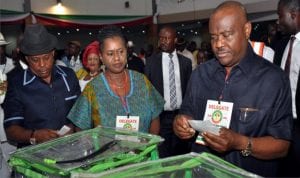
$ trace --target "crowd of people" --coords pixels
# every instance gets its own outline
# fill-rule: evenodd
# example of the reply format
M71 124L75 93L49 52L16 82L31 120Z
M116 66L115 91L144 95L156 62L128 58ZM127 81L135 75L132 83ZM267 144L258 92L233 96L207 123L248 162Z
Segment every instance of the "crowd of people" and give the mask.
M41 143L76 132L101 126L122 128L159 135L165 139L158 147L159 157L163 158L193 152L210 152L246 170L262 176L272 177L279 176L300 176L297 166L300 161L300 123L297 117L300 113L299 71L300 67L300 2L296 0L278 0L278 25L270 25L268 39L263 42L250 40L252 25L248 19L245 7L237 1L226 1L217 6L210 16L209 25L210 43L202 42L198 49L195 41L187 42L186 39L177 37L176 29L171 26L164 26L159 30L157 51L151 44L141 49L138 55L134 50L135 44L123 35L121 29L115 26L104 27L99 40L93 41L83 48L79 41L70 41L64 50L56 50L57 38L47 31L46 27L40 24L28 24L13 53L13 60L5 54L5 46L10 44L0 32L0 106L1 172L0 177L8 177L12 174L7 162L10 152L20 148ZM191 120L208 120L219 128L218 133L195 130L190 123ZM57 133L65 125L71 129L63 135ZM276 32L278 28L289 38L278 38ZM125 125L124 119L128 119Z

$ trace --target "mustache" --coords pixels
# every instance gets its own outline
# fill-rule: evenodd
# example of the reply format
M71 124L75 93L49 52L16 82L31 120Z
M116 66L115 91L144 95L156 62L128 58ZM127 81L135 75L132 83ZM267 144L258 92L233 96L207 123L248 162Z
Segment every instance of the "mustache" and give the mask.
M160 43L159 46L168 46L168 44L164 43Z
M227 53L228 52L225 48L221 47L223 48L218 48L215 50L217 54L218 53Z

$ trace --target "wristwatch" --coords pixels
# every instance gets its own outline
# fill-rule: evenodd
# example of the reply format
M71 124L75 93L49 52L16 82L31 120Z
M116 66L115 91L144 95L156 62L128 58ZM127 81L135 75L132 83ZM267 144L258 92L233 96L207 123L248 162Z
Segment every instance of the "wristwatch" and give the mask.
M249 136L247 145L246 149L242 150L241 151L242 156L246 157L251 155L252 153L252 138L250 137Z
M29 141L31 145L35 145L36 143L36 138L34 136L35 130L32 130L30 137L30 140Z

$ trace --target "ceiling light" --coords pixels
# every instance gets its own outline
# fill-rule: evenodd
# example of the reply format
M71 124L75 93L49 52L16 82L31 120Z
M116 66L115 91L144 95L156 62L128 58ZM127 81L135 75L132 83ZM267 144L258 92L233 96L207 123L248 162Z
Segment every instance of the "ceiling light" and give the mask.
M62 6L62 0L57 0L57 6Z

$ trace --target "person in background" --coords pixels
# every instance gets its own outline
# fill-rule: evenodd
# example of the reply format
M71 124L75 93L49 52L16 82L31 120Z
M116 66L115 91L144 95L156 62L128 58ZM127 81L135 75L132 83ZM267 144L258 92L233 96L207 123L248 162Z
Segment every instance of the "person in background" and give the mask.
M282 70L273 64L256 55L248 41L251 33L251 23L248 21L245 8L241 3L234 1L225 1L216 8L212 13L209 20L209 31L211 38L211 45L216 58L202 64L193 72L188 85L185 97L180 110L180 115L177 116L174 122L174 131L180 138L185 139L194 138L195 141L192 146L192 152L202 152L204 151L213 153L241 168L259 175L269 177L274 177L278 175L279 158L286 157L292 137L292 122L291 95L289 81L287 77ZM212 124L216 124L220 126L219 130L213 133L209 131L200 132L200 136L190 125L188 121L193 119L198 120L205 120Z
M266 59L272 63L273 63L274 56L274 52L275 53L273 49L268 46L266 46L264 42L253 41L249 41L249 42L251 45L255 53L260 56Z
M78 70L76 74L79 80L79 84L81 88L81 91L84 91L83 90L88 82L89 82L102 72L101 66L100 53L100 49L99 42L97 41L95 41L91 43L85 48L85 50L83 54L83 59L82 61L84 68Z
M143 48L141 48L140 52L140 56L139 56L142 60L144 64L144 68L146 64L146 59L151 57L154 53L154 48L152 44L145 44L145 47Z
M14 69L19 70L24 70L28 68L24 55L24 54L21 53L20 48L20 42L23 38L23 33L19 35L17 39L17 44L16 49L15 47L12 51L12 57L15 67Z
M197 65L199 65L207 61L208 60L207 55L205 51L201 49L198 49L197 58Z
M12 70L15 66L13 60L6 55L6 45L10 44L8 43L10 42L6 42L2 33L0 31L0 71L4 74L5 74Z
M81 43L78 41L70 41L67 46L67 48L65 51L65 55L63 55L61 59L56 60L56 64L59 65L71 68L76 72L80 69L82 68L81 55L80 57L81 47Z
M80 94L80 89L77 77L72 69L63 66L59 67L54 65L54 52L57 42L57 38L48 32L45 27L40 24L26 25L23 39L20 43L20 50L23 53L28 64L28 69L19 71L13 78L9 78L7 92L3 106L5 115L4 124L8 139L17 143L18 148L44 142L59 137L57 131L69 123L66 117L74 102Z
M195 59L198 53L197 44L195 41L194 41L192 41L188 44L187 49L188 50L189 50L193 55Z
M146 50L145 54L145 58L150 58L154 53L154 46L151 44L147 44L146 47L145 52Z
M300 74L299 69L300 71L300 0L280 0L278 3L278 16L279 28L285 33L290 35L290 39L287 44L282 57L281 63L281 67L285 72L290 79L290 83L292 95L292 106L294 127L293 136L293 141L290 148L289 153L286 159L281 166L282 170L282 176L286 176L299 177L300 173L298 166L300 163L300 100L300 79L299 81Z
M197 64L196 60L191 52L188 50L186 48L187 43L184 38L178 38L177 42L176 43L176 49L177 53L178 53L190 59L192 63L192 70L194 70L196 68Z
M127 44L127 56L128 54L127 58L128 62L127 60L128 69L137 71L141 73L144 73L144 68L145 66L141 58L140 59L134 51L134 45L132 41L128 41Z
M165 100L164 111L160 115L160 135L166 140L161 144L159 146L159 155L161 158L190 152L190 149L186 141L182 141L174 134L172 126L173 121L178 112L181 105L182 99L185 93L186 87L192 71L192 67L191 60L181 55L176 53L175 45L177 40L176 31L175 29L169 26L165 26L160 30L159 35L159 47L162 52L155 54L151 57L146 60L145 74Z
M278 24L274 22L273 23L269 23L267 29L268 29L267 34L267 41L266 39L265 44L269 46L274 50L274 46L280 38L281 35L279 31L278 30Z
M7 178L11 175L11 171L7 163L7 162L9 158L9 153L14 151L16 150L15 146L11 143L9 143L6 137L6 134L3 125L4 117L4 113L1 104L0 106L0 152L0 177ZM7 76L6 74L11 71L14 67L13 60L6 55L5 47L11 43L7 42L4 37L2 33L0 31L0 105L1 103L2 104L6 95L7 87Z
M282 58L285 48L288 43L290 39L290 34L288 34L284 29L280 29L283 27L281 26L280 26L278 21L276 22L275 22L268 24L268 43L265 43L273 49L275 53L273 63L279 66L281 65Z
M203 41L202 40L200 47L200 49L204 50L207 56L208 60L214 58L214 55L211 48L211 44L209 42Z
M87 84L81 95L76 102L68 115L68 117L76 127L76 130L83 130L93 128L99 125L109 127L126 128L134 131L149 132L153 134L158 134L159 130L159 115L162 110L164 102L162 98L149 81L143 74L125 68L127 61L127 48L124 36L119 28L112 26L107 26L102 31L102 36L100 42L100 57L107 69ZM124 122L124 120L131 121L129 122Z
M143 62L145 66L146 63L146 52L144 48L141 48L138 56Z

